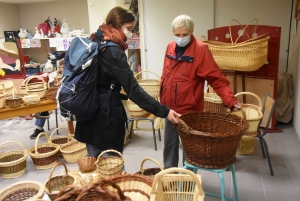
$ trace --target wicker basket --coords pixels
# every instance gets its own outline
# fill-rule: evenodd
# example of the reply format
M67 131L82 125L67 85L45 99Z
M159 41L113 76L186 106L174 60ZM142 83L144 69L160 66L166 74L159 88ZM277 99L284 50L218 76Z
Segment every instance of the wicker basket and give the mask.
M22 98L18 96L14 96L16 95L12 96L8 96L6 99L6 104L11 108L19 107L22 101Z
M0 109L3 108L5 108L6 104L6 100L7 94L4 86L2 83L2 89L4 90L0 91L1 92L0 97Z
M80 171L78 171L78 176L79 174L80 181L79 181L81 186L83 187L88 186L97 182L101 180L102 180L101 176L97 170L95 170L91 172L86 172L84 173Z
M112 178L111 177L111 181L117 184L124 193L124 195L130 198L131 200L136 201L148 201L150 198L151 189L153 181L153 179L147 176L142 175L138 174L125 174L123 175L116 176ZM115 191L116 190L108 186L108 187L111 191Z
M33 162L36 169L48 169L53 167L58 162L57 160L57 156L59 149L59 145L55 144L53 144L50 140L49 136L45 132L41 132L37 137L36 139L35 146L29 149L29 154L31 157ZM37 145L39 138L42 135L44 135L48 138L47 139L48 142L43 144Z
M84 173L86 172L90 172L94 170L95 170L95 163L97 159L94 157L85 157L77 159L77 163L79 167L79 170Z
M54 129L51 134L50 137L51 142L60 146L61 148L64 144L65 146L68 142L72 141L73 138L72 138L70 133L68 129L64 127L61 127ZM65 129L67 131L68 135L66 136L57 136L52 138L53 134L54 136L55 131L59 130L60 129ZM59 149L58 156L61 156L62 155L60 151Z
M249 124L249 128L245 131L244 135L251 136L256 136L257 134L257 129L260 121L263 115L262 116L261 107L261 101L259 97L255 94L250 92L241 92L234 95L237 97L241 95L250 95L256 98L258 102L258 106L251 104L241 104L243 109L245 112L246 116L246 120L247 120ZM239 115L240 114L235 114L237 115ZM234 114L236 113L232 113Z
M222 99L215 93L208 93L209 86L207 88L207 93L205 94L204 95L204 111L209 112L226 112L227 110L227 109L224 105Z
M53 167L50 173L49 179L46 181L45 185L45 189L46 193L47 193L52 201L56 199L60 190L69 185L74 185L76 180L75 179L72 175L68 175L68 171L66 166L64 163L60 162ZM56 168L59 165L63 165L65 170L65 175L60 175L52 177L53 172Z
M29 95L24 95L22 98L22 99L26 106L27 105L38 104L40 101L40 96L37 94L33 94Z
M38 94L41 99L44 98L47 90L47 85L43 78L40 76L31 76L24 80L20 87L20 90L22 94ZM37 79L41 81L39 82L29 83L32 79Z
M9 81L0 82L0 93L6 94L5 93L9 95L12 95L13 91L16 92L16 90L14 86L14 83L13 82L9 80Z
M63 157L64 158L66 162L71 163L76 163L78 159L86 156L87 154L86 144L84 143L79 142L74 140L70 142L70 141L66 144L60 147L60 152L62 153Z
M221 69L225 70L244 71L253 71L257 70L265 64L267 60L268 50L268 42L269 38L258 39L265 35L254 38L249 38L249 40L240 43L236 43L240 36L239 36L235 42L232 41L231 29L229 25L229 29L232 43L227 43L216 41L209 41L201 39L206 43L210 50L216 62ZM248 25L243 28L243 32L246 33L245 31L246 29L252 21ZM256 28L255 28L253 33L256 33Z
M19 145L22 149L23 150L13 150L4 152L0 152L0 174L1 174L3 178L14 178L18 177L22 175L26 172L26 161L28 153L25 147L21 144L17 142L13 141L10 141L0 144L1 149L2 147L3 149L3 145L11 144L15 144Z
M108 179L114 176L119 175L122 173L122 170L124 166L124 160L123 155L119 152L115 150L109 149L110 150L103 151L98 157L96 162L95 163L98 172L103 179ZM111 156L113 155L107 156L102 156L105 154L110 152L111 153L115 153L120 156Z
M48 99L56 100L56 97L59 86L57 85L50 86L49 83L48 81L48 88L45 95L47 100Z
M146 111L141 108L136 104L132 101L128 99L127 104L128 110L131 116L134 117L145 117L149 116L150 113Z
M33 201L43 197L44 191L44 187L42 184L32 181L23 181L14 184L0 191L0 200L3 201L18 201L31 200Z
M177 200L184 201L188 200L191 201L203 201L205 196L202 188L201 181L201 175L195 174L191 171L181 168L171 168L164 170L156 175L153 182L152 186L151 195L150 201L173 201Z
M243 135L238 148L236 153L241 155L252 154L254 152L255 138L254 136L249 136Z
M208 168L223 168L231 164L236 161L236 152L242 136L245 130L248 129L248 125L247 121L235 115L228 113L193 112L182 115L179 119L179 124L174 125L180 136L186 155L186 161L191 164L201 167Z
M137 79L138 82L141 87L151 96L155 99L157 99L159 97L160 87L160 78L157 74L153 72L148 70L143 70L145 71L141 71L135 75L135 79L140 74L148 72L149 73L151 73L158 77L158 79Z
M160 165L158 161L152 158L146 158L141 162L140 167L140 171L134 174L139 174L151 177L152 178L154 178L156 174L163 170L162 166ZM146 161L151 161L155 163L158 167L159 168L152 168L144 169L143 166Z

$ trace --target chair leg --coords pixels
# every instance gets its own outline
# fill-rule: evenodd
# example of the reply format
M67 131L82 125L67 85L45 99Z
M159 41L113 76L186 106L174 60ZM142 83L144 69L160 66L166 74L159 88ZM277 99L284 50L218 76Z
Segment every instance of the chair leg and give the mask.
M50 130L49 117L47 120L48 130Z
M232 176L234 191L235 197L235 201L238 201L238 192L236 180L235 167L233 163L231 166Z
M132 137L133 127L134 121L129 120L128 124L132 123L131 124L130 128L129 139L133 138Z
M266 141L262 138L262 139L266 152L268 162L271 175L274 176L274 174L271 162L269 153Z
M266 158L265 153L265 151L262 140L262 137L259 137L261 147L263 156L263 158Z
M154 125L154 121L151 121L152 125L153 135L154 141L155 149L157 152L157 147L156 138Z
M158 131L159 141L161 141L161 133L159 128Z
M57 114L57 110L56 108L55 112L56 126L56 128L58 128L58 122ZM59 131L58 130L60 129L57 129L57 132L56 130L57 134L58 135L59 135Z
M219 172L218 174L220 178L221 186L220 185L221 189L221 195L222 201L226 201L225 194L225 186L224 177L222 173L223 172Z

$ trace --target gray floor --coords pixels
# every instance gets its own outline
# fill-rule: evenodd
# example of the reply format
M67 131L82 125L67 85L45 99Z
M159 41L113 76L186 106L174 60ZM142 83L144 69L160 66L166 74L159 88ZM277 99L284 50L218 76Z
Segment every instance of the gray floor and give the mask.
M239 197L240 201L300 201L300 144L292 124L279 124L275 127L282 129L284 132L276 133L269 133L265 138L268 143L275 176L271 176L269 170L267 160L263 158L258 139L255 143L255 152L251 155L237 155L236 169ZM134 173L139 171L139 167L142 160L147 157L152 157L162 164L163 158L163 142L157 141L158 151L154 151L152 132L148 131L135 131L133 138L127 141L124 150L124 157L127 173ZM2 126L0 133L0 142L11 141L11 140L20 142L28 149L34 146L35 140L31 140L29 137L34 128L34 120L27 120L25 124L15 124L11 125L8 130L4 132L5 124L0 120L0 126ZM27 161L27 172L20 177L13 179L6 179L0 178L0 190L20 181L29 181L31 180L43 183L48 179L51 170L36 170L29 155ZM205 172L201 171L202 179L202 184L205 191L216 192L220 191L219 179L216 173ZM233 196L232 181L230 171L224 173L226 188L226 196ZM46 130L49 135L55 127L55 119L54 114L51 114L50 123L50 131ZM155 164L146 161L144 168L155 167ZM73 170L78 168L76 164L67 164L68 169ZM205 201L221 200L217 198L206 196ZM54 174L61 173L63 167L58 167ZM66 126L66 122L59 121L59 126ZM47 138L43 137L39 140L39 143L45 142ZM143 123L141 126L149 127L149 124ZM59 134L63 136L63 131ZM182 160L179 164L182 165Z

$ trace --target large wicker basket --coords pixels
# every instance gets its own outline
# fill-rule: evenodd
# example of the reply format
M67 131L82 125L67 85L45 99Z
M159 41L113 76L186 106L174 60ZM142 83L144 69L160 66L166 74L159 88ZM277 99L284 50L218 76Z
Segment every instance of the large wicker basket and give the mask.
M3 201L18 201L31 200L33 201L38 200L38 199L43 197L44 191L44 187L42 184L32 181L23 181L14 184L0 191L0 200Z
M247 71L253 71L257 70L265 64L267 60L268 48L268 42L269 38L265 38L259 39L263 36L261 36L254 38L249 37L249 40L240 43L236 43L240 36L239 36L235 42L232 41L231 29L229 25L229 30L231 38L232 43L227 43L216 41L207 41L206 39L202 39L204 43L206 43L219 67L224 70ZM244 27L242 32L245 33L246 29L253 20ZM255 29L253 33L256 33L256 27ZM231 25L231 22L236 20L232 20L230 23ZM256 22L257 27L257 21L255 18Z
M22 175L26 172L26 161L28 153L25 147L21 144L17 142L13 141L9 141L1 144L0 145L1 149L2 148L6 147L3 145L12 144L16 144L22 148L22 150L12 150L10 151L0 152L0 174L1 174L3 178L14 178L18 177ZM8 150L8 146L7 149Z
M127 104L128 110L131 116L134 117L145 117L149 116L150 113L141 108L136 104L132 101L128 99Z
M66 186L70 185L74 185L76 181L74 177L73 176L68 174L68 172L67 168L65 164L61 162L59 162L53 167L50 173L49 179L46 181L45 186L45 190L46 192L49 196L52 201L56 199L60 190L61 190ZM65 175L59 175L52 177L53 172L56 168L59 165L63 165L65 170Z
M37 137L36 139L35 146L29 149L29 154L31 157L33 162L36 169L47 169L51 168L58 162L57 160L57 156L59 149L59 145L55 144L53 144L50 140L49 136L45 132L41 132ZM47 143L45 143L38 145L37 144L40 136L41 136L44 135L47 137Z
M208 92L209 86L207 87L207 91L204 95L204 111L211 112L226 112L227 108L225 107L221 98L215 93L210 93Z
M140 167L140 171L134 174L139 174L151 177L152 178L154 178L156 174L163 170L163 168L159 163L158 161L152 158L146 158L141 162ZM144 163L147 161L151 161L157 165L159 167L151 168L144 169Z
M147 72L155 75L159 79L137 79L138 82L141 87L151 96L155 99L157 99L159 97L160 87L160 76L153 72L148 70L143 70L145 71L141 71L135 75L135 78L137 78L139 74L145 73Z
M206 168L222 168L236 161L236 152L242 136L244 132L249 126L247 121L235 115L228 113L193 112L182 115L179 119L179 124L174 125L179 133L186 155L186 161L191 164Z
M151 195L150 201L180 201L203 201L204 197L205 197L204 192L202 188L201 181L201 176L197 174L196 176L192 171L181 168L170 168L165 170L164 170L156 175L153 182L152 186Z
M119 175L122 173L122 170L124 166L124 160L123 155L119 152L115 150L110 149L110 150L103 151L98 157L96 163L95 161L96 168L97 166L97 171L103 179L108 179L114 176ZM108 154L108 153L112 153L115 155L112 155L104 156Z
M76 163L78 159L86 156L87 154L86 144L84 143L79 142L75 140L71 141L70 143L70 141L66 144L60 147L60 151L62 154L62 155L66 162L71 163Z

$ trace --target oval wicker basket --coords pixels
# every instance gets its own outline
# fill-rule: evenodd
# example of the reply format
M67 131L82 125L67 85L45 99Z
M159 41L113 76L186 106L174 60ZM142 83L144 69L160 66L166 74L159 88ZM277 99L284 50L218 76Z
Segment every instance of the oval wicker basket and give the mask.
M119 152L115 150L109 149L110 150L103 151L98 157L96 162L95 163L98 172L103 179L108 179L114 176L119 175L122 173L122 170L124 166L124 160L123 155ZM112 155L104 156L108 154L106 153L112 153L116 155Z
M65 146L68 142L72 141L73 138L72 138L70 133L68 129L64 127L59 127L55 129L54 129L51 134L50 137L51 142L60 146L61 148L64 144ZM56 131L60 129L64 129L66 130L68 135L66 136L57 136L52 138L52 137L55 132ZM59 149L58 155L60 156L62 155Z
M0 174L1 174L3 178L14 178L18 177L22 175L26 172L26 161L28 153L25 147L21 144L15 141L9 141L1 144L0 143L0 147L3 147L4 145L11 144L15 144L19 145L22 149L23 150L15 150L3 152L0 152Z
M58 196L59 191L65 187L66 186L70 185L74 185L76 181L74 177L73 176L68 174L68 172L67 168L65 164L61 162L59 162L53 167L50 173L49 178L45 183L45 190L46 192L49 196L52 201L56 199ZM52 175L54 171L58 165L63 165L65 170L65 175L59 175L52 177Z
M149 116L150 113L141 108L136 104L132 101L128 99L127 103L127 107L129 112L132 117L145 117Z
M38 94L41 99L44 98L45 98L46 91L47 89L47 85L43 78L40 76L31 76L24 80L20 87L20 90L22 94ZM37 79L41 81L39 82L29 83L32 79Z
M29 149L29 154L31 157L33 162L36 169L47 169L51 168L58 162L57 159L57 154L59 150L59 145L55 144L53 144L50 140L49 136L45 132L41 132L37 137L36 139L35 146ZM49 142L38 145L37 144L40 136L43 136L41 135L45 135L47 139L47 141Z
M79 142L75 140L71 141L70 143L70 141L66 144L60 147L60 151L62 154L65 161L69 163L76 163L78 159L86 156L87 154L86 144L84 143Z
M137 76L143 73L151 73L158 77L158 79L137 79L137 81L142 88L151 96L155 99L157 99L159 97L160 87L160 76L153 72L148 70L143 70L145 71L141 71L135 75L135 78L137 78Z
M155 175L161 171L163 170L163 168L159 163L158 161L152 158L146 158L141 162L140 167L140 171L134 174L139 174L151 177L153 180L155 176ZM144 163L147 161L151 161L157 165L159 167L157 168L150 168L144 169Z
M11 108L19 107L22 101L22 98L19 96L8 96L6 99L6 104Z
M40 102L40 98L38 94L32 94L28 95L24 95L22 98L22 99L26 106L27 105L38 104Z
M186 161L193 165L206 168L223 168L231 164L236 161L236 152L241 139L244 132L249 126L246 120L241 118L238 116L228 113L195 112L184 114L178 119L180 123L174 125L178 132L182 142L186 155Z
M14 184L0 191L0 200L3 201L18 201L31 200L33 201L43 197L44 191L44 187L42 184L32 181L23 181Z

